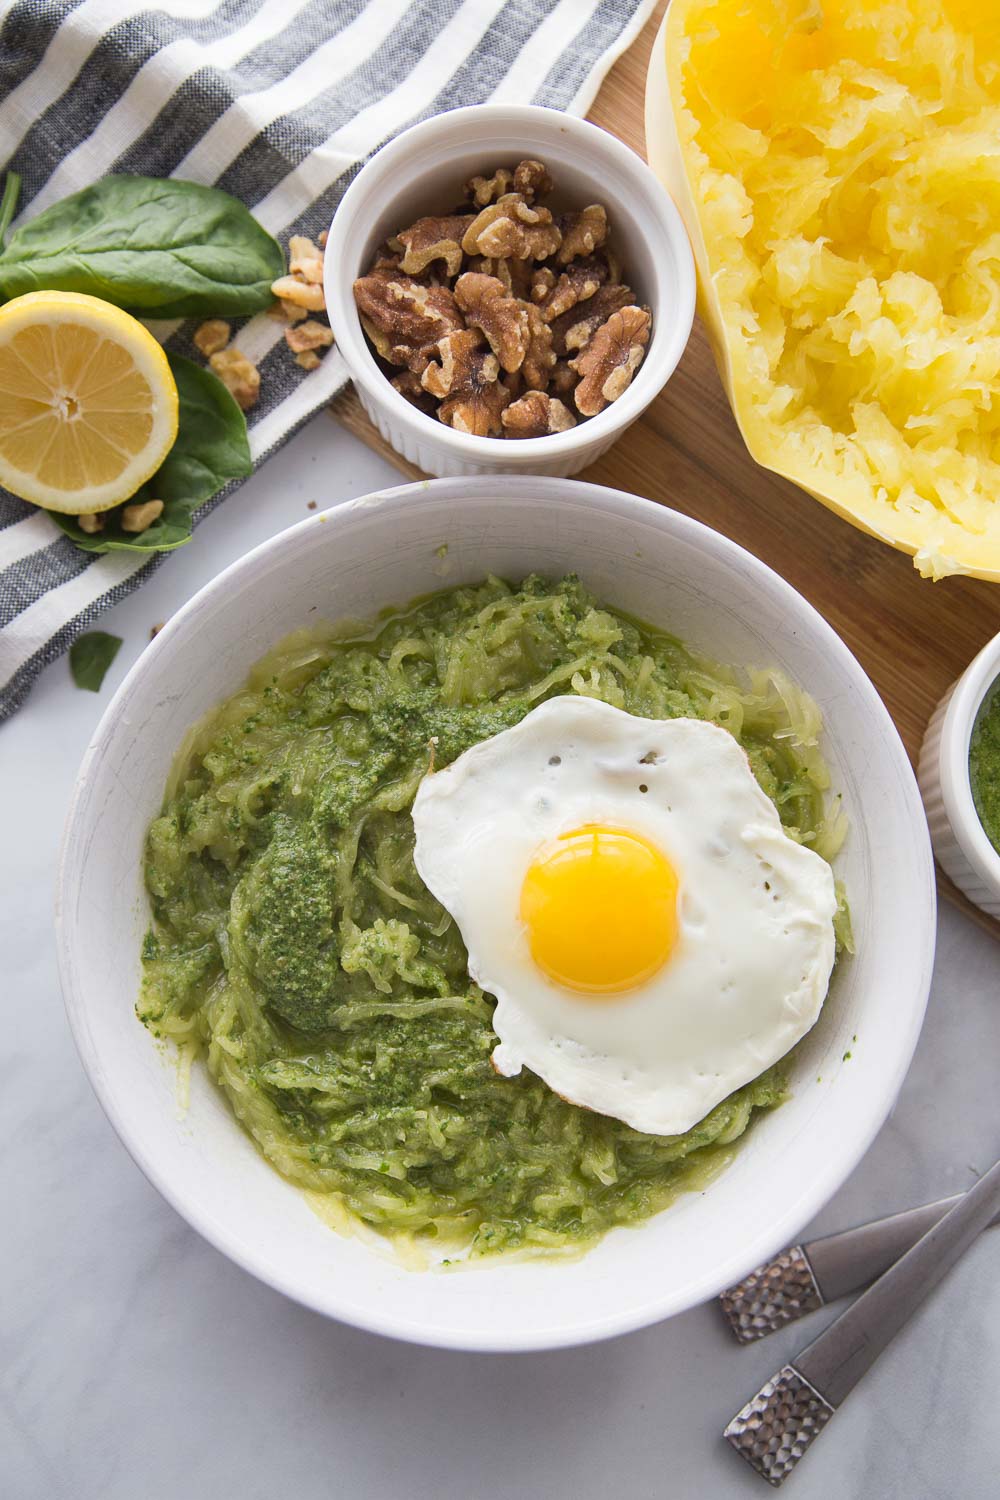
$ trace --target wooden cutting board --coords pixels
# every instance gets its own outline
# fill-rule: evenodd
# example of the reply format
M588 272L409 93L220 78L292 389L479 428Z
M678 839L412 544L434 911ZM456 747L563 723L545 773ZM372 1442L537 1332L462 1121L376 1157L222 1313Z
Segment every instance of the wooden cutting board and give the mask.
M727 403L703 329L698 325L672 381L621 441L579 477L638 494L687 513L735 540L783 575L826 617L860 660L888 706L914 764L927 720L940 697L987 640L1000 631L1000 585L953 577L934 584L919 578L909 557L856 530L789 483L758 467L747 453ZM668 0L661 0L635 44L610 70L589 117L644 155L643 106L649 53ZM332 406L336 418L411 477L421 476L382 441L350 388ZM1000 925L974 908L939 871L940 892L1000 938Z

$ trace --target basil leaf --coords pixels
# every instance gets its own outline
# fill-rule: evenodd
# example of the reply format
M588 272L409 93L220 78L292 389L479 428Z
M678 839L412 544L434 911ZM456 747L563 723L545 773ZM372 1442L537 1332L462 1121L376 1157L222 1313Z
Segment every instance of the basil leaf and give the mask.
M75 516L50 511L53 519L81 550L93 553L116 551L156 552L173 550L191 538L193 512L232 480L249 476L252 466L245 417L227 388L211 371L180 356L168 352L168 360L177 385L179 401L178 435L160 470L126 502L105 513L105 529L94 535L83 532ZM121 516L124 505L156 498L165 502L162 514L146 531L136 535L122 531Z
M121 638L101 631L82 634L72 645L69 654L70 669L76 686L95 693L99 691L107 672L123 643Z
M271 305L270 284L283 273L284 261L280 247L239 201L220 190L184 181L121 175L108 177L54 204L16 232L0 256L0 293L6 300L41 288L91 294L142 315L161 318L252 314Z
M15 213L21 185L21 177L16 172L7 172L5 180L3 194L0 200L0 247L3 246L7 231Z

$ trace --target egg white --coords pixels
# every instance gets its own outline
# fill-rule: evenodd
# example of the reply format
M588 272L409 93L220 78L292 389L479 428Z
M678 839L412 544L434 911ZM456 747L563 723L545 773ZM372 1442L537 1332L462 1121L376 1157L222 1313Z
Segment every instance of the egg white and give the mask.
M469 953L469 974L496 999L494 1067L508 1077L526 1065L565 1099L624 1121L641 1132L669 1135L687 1132L719 1102L784 1056L816 1021L827 992L835 955L833 873L822 857L788 837L735 739L719 726L691 719L643 720L594 699L570 695L548 699L514 727L468 749L449 768L426 775L413 805L417 872L457 923ZM551 982L534 963L519 912L521 885L538 849L559 835L590 824L633 830L665 853L679 877L677 945L663 967L639 987L601 1001L582 997Z

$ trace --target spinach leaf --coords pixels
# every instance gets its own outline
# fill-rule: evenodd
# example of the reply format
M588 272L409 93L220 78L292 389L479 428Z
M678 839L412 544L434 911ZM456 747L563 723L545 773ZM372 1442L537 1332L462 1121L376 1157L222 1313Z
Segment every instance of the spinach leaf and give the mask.
M162 318L251 314L267 307L272 300L270 285L285 269L281 248L239 201L220 190L184 181L113 175L54 204L17 231L0 255L0 296L6 299L43 288L92 294L140 315Z
M50 512L57 524L82 550L93 553L116 551L166 552L186 543L192 535L192 513L227 483L250 474L252 467L245 417L229 391L212 372L180 356L168 352L168 360L177 385L179 401L178 437L159 470L127 503L136 503L156 498L165 502L162 514L145 532L135 535L121 530L122 505L105 513L105 530L93 535L83 532L75 516Z
M106 673L123 643L121 638L101 631L82 634L70 647L69 658L70 668L76 687L97 693L100 689Z
M10 224L14 216L20 192L21 179L18 173L8 172L5 179L3 194L0 200L0 247L2 247Z

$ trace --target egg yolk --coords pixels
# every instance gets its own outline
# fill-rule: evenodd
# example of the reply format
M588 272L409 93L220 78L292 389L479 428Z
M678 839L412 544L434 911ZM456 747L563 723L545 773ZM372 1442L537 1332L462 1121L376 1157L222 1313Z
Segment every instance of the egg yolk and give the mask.
M637 986L661 968L670 955L677 938L677 874L664 855L642 837L625 830L588 825L560 836L540 851L527 872L521 891L520 916L527 931L532 958L545 975L558 985L591 997L612 997Z

